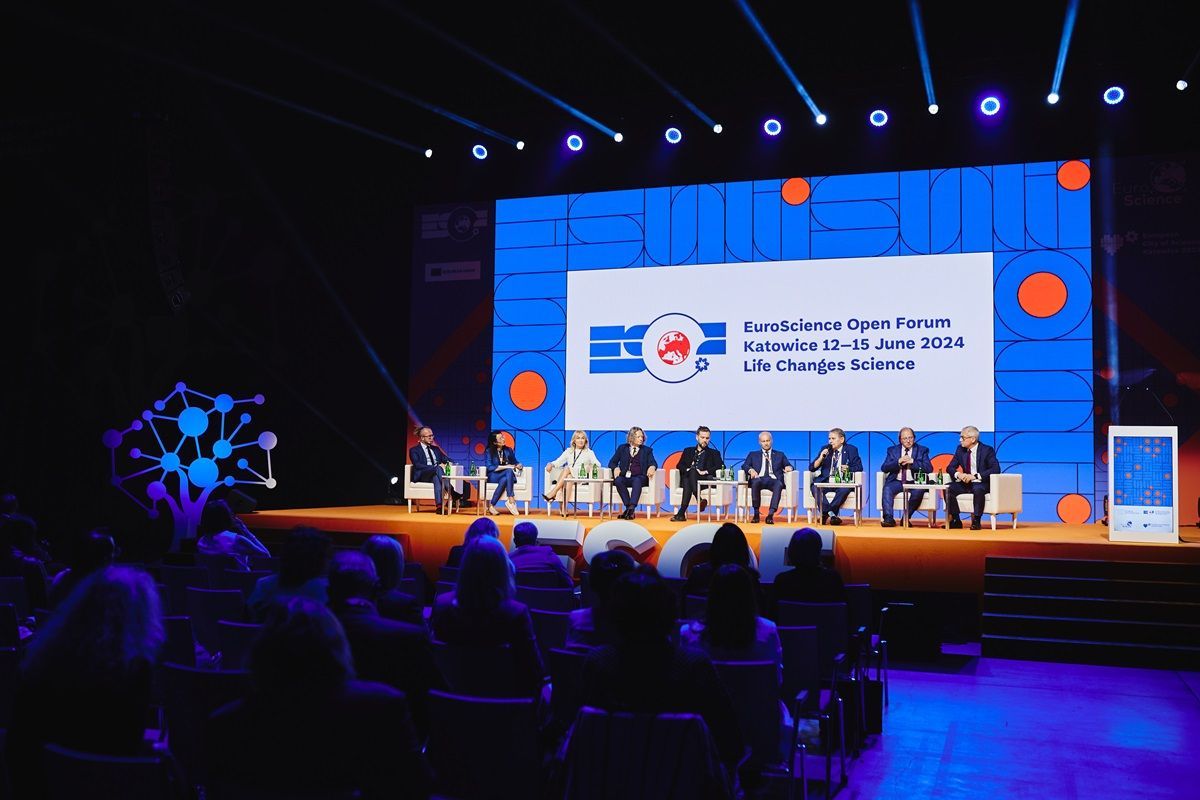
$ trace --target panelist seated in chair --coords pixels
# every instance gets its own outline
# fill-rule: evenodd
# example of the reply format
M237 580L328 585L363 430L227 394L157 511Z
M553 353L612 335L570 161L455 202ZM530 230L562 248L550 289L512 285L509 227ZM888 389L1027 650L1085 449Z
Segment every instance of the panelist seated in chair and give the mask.
M581 467L587 476L591 477L594 466L598 472L599 461L590 447L587 432L577 429L572 436L571 445L554 461L547 466L546 490L542 497L548 502L559 501L565 504L570 499L567 492L567 478L580 476ZM565 507L561 510L565 516Z
M928 448L916 443L915 433L912 428L904 427L899 431L899 443L888 448L880 470L885 473L881 502L882 508L882 527L892 527L896 524L893 515L895 497L903 492L903 484L914 482L917 472L929 473L933 471ZM908 497L908 505L904 512L909 520L920 505L926 490L911 490Z
M698 512L704 512L708 501L701 497L698 487L698 481L705 479L713 479L717 472L725 466L721 453L715 448L710 446L711 432L707 426L699 426L696 432L696 445L683 449L678 465L680 486L682 491L681 502L676 514L672 517L672 521L686 521L686 511L694 495L698 498Z
M649 483L658 466L651 448L645 444L645 433L643 429L635 426L629 429L627 436L627 443L619 446L611 458L608 466L613 472L613 484L625 507L624 511L618 518L633 519L642 491Z
M436 512L442 512L446 493L450 494L455 502L462 503L470 492L468 487L465 483L462 492L457 491L446 477L444 471L444 466L450 463L449 457L435 442L434 433L430 427L424 426L417 429L418 444L409 449L409 462L412 466L410 480L415 483L433 483Z
M784 487L782 476L794 469L784 453L773 448L773 436L769 431L762 431L758 437L760 448L749 453L743 463L742 468L748 477L753 511L752 523L760 523L761 494L764 489L771 491L772 495L768 513L765 520L765 524L774 524L774 515L778 509Z
M954 477L947 491L946 506L950 529L962 529L958 499L960 495L970 493L972 500L971 530L979 530L986 495L989 489L991 475L1001 473L1001 468L994 449L979 441L979 431L974 425L962 428L960 442L947 469Z
M828 435L828 443L811 463L810 468L813 475L811 490L821 517L822 524L841 525L839 511L851 493L851 489L835 489L831 500L826 497L826 490L817 488L816 484L831 482L833 475L862 472L863 468L857 448L845 441L845 431L840 428L832 428Z
M488 508L489 513L493 515L498 514L496 506L502 496L506 495L505 508L514 516L520 516L515 501L516 480L522 468L515 455L514 449L506 445L504 433L500 431L492 431L488 436L489 445L486 450L486 471L487 481L495 486Z

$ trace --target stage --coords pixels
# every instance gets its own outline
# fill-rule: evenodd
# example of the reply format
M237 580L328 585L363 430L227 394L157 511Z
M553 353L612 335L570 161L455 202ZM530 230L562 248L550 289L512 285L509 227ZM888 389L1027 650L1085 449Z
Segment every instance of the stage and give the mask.
M835 566L847 582L868 583L875 589L982 594L985 556L991 555L1127 561L1200 563L1200 543L1154 544L1109 542L1105 526L1038 523L1021 523L1016 530L1001 524L992 532L986 520L982 531L929 529L921 519L913 528L882 528L877 520L866 520L860 528L844 524L836 529ZM433 580L452 545L461 543L464 531L476 517L472 510L445 517L423 510L410 513L402 506L376 505L366 506L270 510L241 515L249 527L262 534L270 547L285 530L297 525L312 525L333 534L338 543L348 543L375 534L400 535L411 560L422 563ZM687 523L673 523L666 514L647 520L643 514L636 519L656 539L658 546L642 559L655 564L663 544ZM507 514L495 517L506 545L510 543L513 524L521 519L544 520L546 515L536 511L529 517L515 518ZM752 548L758 553L762 525L742 525ZM584 515L577 518L589 531L605 520ZM783 520L775 528L803 527L804 517L790 526ZM1185 535L1200 541L1200 530L1192 537L1185 528Z

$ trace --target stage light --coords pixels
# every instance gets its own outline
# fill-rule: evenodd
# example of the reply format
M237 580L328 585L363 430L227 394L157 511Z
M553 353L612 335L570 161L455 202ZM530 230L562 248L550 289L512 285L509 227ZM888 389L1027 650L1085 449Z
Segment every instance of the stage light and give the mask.
M1112 86L1105 90L1102 96L1105 103L1109 105L1115 105L1121 103L1125 97L1125 92L1123 88L1119 86Z
M392 476L390 479L390 485L394 485L398 484L399 480L399 476Z
M940 111L938 103L931 103L928 107L928 111L930 115L935 115Z
M723 126L719 123L713 125L712 129L714 133L719 134L723 132Z
M524 149L525 145L524 140L520 140L516 142L516 149L520 151Z
M682 138L682 133L677 127L671 127L666 130L664 135L667 142L672 144L676 144L680 142Z
M583 147L584 143L582 137L577 134L571 134L566 139L566 145L568 149L574 152L580 151Z
M887 124L889 118L887 113L883 109L878 109L871 112L869 116L869 120L872 125L876 127L881 127Z
M1181 79L1176 82L1175 86L1177 90L1182 91L1186 90L1188 87L1188 81Z
M1056 92L1050 92L1046 98L1046 102L1051 105L1055 105L1059 102L1060 98L1059 94Z
M815 116L822 116L816 104L808 91L796 76L793 70L763 26L761 22L750 7L747 0L735 0L743 15L772 55L795 89ZM822 120L817 124L825 124Z
M472 147L471 154L477 159L482 160L487 158L488 154L486 147L480 144L477 144Z
M763 124L763 129L766 134L770 136L776 136L781 132L782 128L781 124L777 119L769 118Z
M937 104L933 84L932 75L925 38L921 12L918 0L909 0L909 9L928 104L929 114L937 114Z
M1001 102L996 96L988 96L983 99L980 104L980 111L985 115L990 117L995 115L1001 110Z
M1051 105L1055 105L1060 100L1060 90L1071 41L1078 11L1079 0L1069 0L1067 6L1056 62L1049 93L1046 101Z
M426 149L424 152L424 156L427 158L431 158L433 154L433 150L431 149Z
M815 120L818 125L822 126L826 124L828 118L824 113L820 113L816 115Z
M622 142L624 138L622 132L616 132L613 136L614 141L618 143Z

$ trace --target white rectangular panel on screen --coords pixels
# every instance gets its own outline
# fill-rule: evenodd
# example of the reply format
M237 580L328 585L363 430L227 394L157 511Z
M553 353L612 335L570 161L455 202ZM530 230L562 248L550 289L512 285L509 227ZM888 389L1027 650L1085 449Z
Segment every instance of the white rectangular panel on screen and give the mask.
M566 428L601 430L639 426L652 430L669 430L705 424L716 429L819 430L837 426L850 430L892 430L906 424L921 430L953 430L967 423L994 430L994 358L992 253L957 254L700 265L568 272Z

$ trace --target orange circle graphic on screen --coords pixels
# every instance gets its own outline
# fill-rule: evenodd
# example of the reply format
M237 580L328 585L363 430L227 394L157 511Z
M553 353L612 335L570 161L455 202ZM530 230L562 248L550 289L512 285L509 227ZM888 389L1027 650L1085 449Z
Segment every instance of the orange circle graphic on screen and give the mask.
M806 179L799 177L786 180L781 188L781 194L784 201L790 205L800 205L806 202L809 198L811 194L811 187L809 183Z
M509 391L511 401L519 409L523 411L531 411L540 407L547 397L547 386L544 378L536 372L527 370L516 375L510 384Z
M511 433L507 431L502 431L501 433L503 441L505 445L511 448L515 448L515 440Z
M1021 308L1031 316L1038 318L1048 318L1058 313L1065 306L1067 299L1067 288L1060 276L1047 272L1037 272L1026 277L1021 283L1018 289L1018 301Z
M485 452L485 445L481 442L475 445L474 449L476 454L481 455Z
M1091 513L1091 504L1085 497L1079 494L1068 494L1061 497L1057 504L1057 512L1062 522L1070 524L1082 524L1087 522Z
M942 453L931 458L931 464L935 472L938 471L945 471L948 467L953 458L952 454Z
M1085 187L1090 182L1090 169L1088 165L1078 160L1066 161L1058 170L1057 177L1059 185L1070 191L1076 191Z

